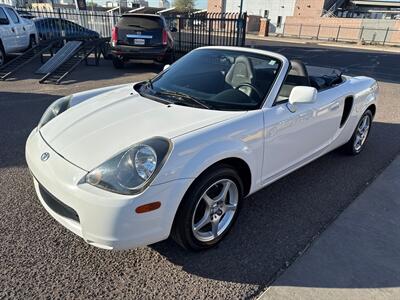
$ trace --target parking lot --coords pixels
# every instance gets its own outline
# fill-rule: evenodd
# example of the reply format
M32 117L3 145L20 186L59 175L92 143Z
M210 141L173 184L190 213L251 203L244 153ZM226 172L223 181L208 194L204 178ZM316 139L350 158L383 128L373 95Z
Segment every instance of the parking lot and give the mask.
M79 67L63 85L40 85L32 74L33 66L15 74L17 79L0 83L0 273L0 298L112 298L221 299L252 298L258 295L307 248L310 244L374 179L394 158L400 151L400 98L399 54L302 45L253 41L256 47L280 52L291 58L299 58L312 65L325 66L344 69L346 74L371 76L379 81L381 94L380 103L367 148L358 157L348 157L337 151L328 154L246 199L238 221L229 235L217 248L201 253L186 252L169 239L148 247L126 251L106 251L89 246L51 218L38 202L24 157L24 147L27 136L36 125L45 109L55 99L71 93L104 86L137 81L147 79L161 70L163 66L140 63L132 63L122 70L113 69L110 61L102 61L99 67ZM132 130L141 130L138 124L132 124Z

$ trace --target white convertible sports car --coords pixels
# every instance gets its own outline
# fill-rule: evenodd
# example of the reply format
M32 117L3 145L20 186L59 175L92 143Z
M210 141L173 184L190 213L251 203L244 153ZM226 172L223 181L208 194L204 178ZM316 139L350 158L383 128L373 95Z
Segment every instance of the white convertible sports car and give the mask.
M303 62L290 60L280 54L254 49L230 47L204 47L191 52L149 81L103 88L75 94L57 100L47 109L37 127L29 136L26 147L26 159L34 178L34 184L41 203L56 220L92 245L107 249L124 249L151 244L172 236L183 247L196 250L208 248L219 242L227 233L235 221L244 198L280 178L332 150L341 146L348 154L359 154L365 146L377 105L378 87L375 80L367 77L351 77L331 72L321 76L309 73Z

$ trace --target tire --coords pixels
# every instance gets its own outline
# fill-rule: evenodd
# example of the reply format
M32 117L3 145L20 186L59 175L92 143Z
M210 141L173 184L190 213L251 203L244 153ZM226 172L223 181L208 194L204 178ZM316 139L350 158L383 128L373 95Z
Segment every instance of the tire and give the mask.
M163 63L166 64L172 64L175 60L175 55L173 50L170 50L172 51L168 52L164 59Z
M351 138L342 148L345 153L349 155L357 155L361 153L364 149L371 130L373 117L372 111L368 110L364 112L357 125Z
M124 68L124 60L120 58L113 56L112 59L113 65L116 69L120 69Z
M30 49L36 46L37 45L36 38L34 35L31 35L30 38L28 49Z
M6 55L3 47L1 43L0 44L0 67L4 65L6 62Z
M229 231L235 222L239 212L243 198L243 184L238 174L233 168L228 165L221 165L211 169L196 179L184 197L176 215L171 233L172 238L181 246L186 249L197 251L207 249L213 247L223 239ZM224 188L227 192L223 193Z

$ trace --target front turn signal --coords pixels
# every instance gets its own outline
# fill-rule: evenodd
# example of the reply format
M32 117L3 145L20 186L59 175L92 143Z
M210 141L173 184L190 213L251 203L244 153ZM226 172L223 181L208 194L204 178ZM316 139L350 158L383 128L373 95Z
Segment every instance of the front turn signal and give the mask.
M159 202L154 202L150 203L143 205L140 206L135 209L135 212L139 214L148 212L156 210L161 206L161 203Z

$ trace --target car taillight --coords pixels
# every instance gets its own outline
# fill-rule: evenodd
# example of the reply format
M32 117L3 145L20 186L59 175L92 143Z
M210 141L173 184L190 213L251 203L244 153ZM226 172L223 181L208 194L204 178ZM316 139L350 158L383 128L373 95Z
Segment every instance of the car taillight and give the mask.
M118 27L113 27L112 30L112 42L117 43L118 39Z
M162 35L162 43L163 45L167 45L168 36L167 35L167 31L165 30L163 30Z

